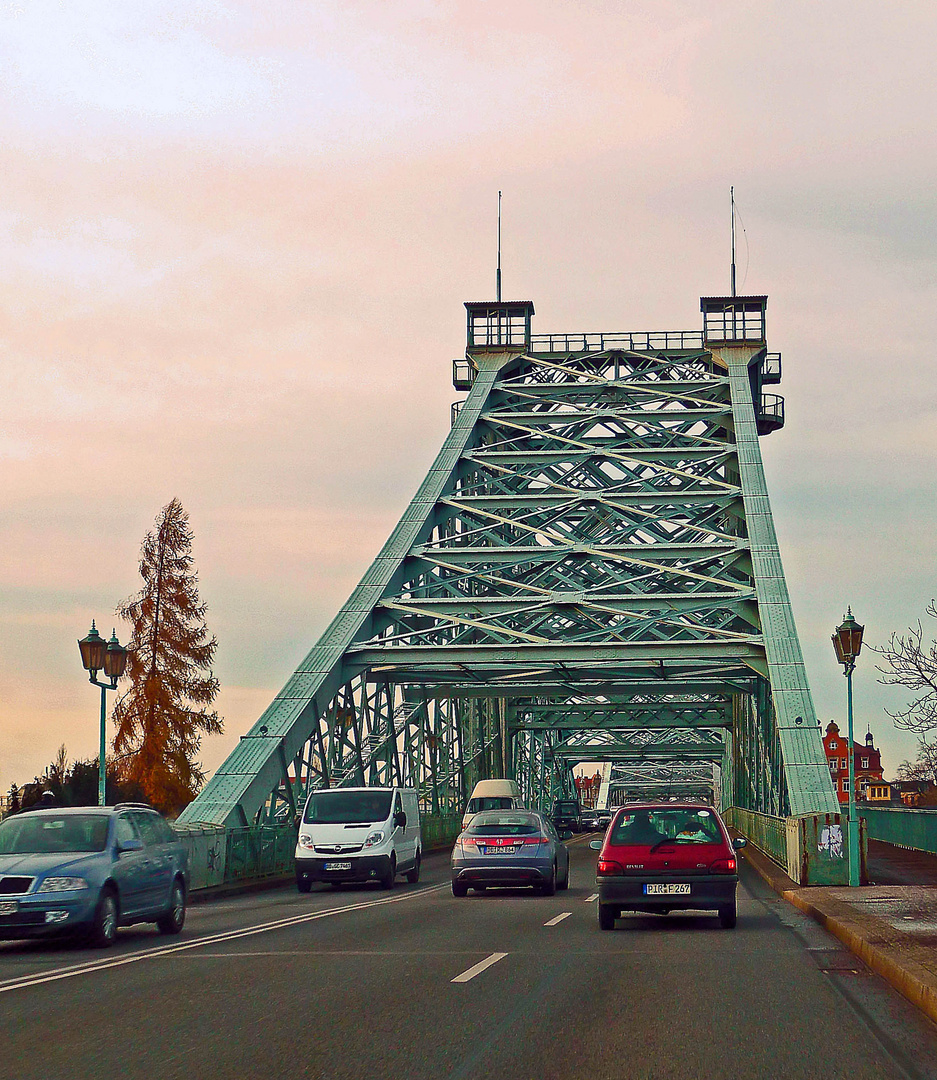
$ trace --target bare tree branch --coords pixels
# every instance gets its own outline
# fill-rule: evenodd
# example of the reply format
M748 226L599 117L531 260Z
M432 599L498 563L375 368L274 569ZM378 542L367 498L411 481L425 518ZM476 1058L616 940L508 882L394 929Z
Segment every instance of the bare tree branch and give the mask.
M898 767L897 774L898 779L902 781L926 781L932 783L937 783L937 744L932 744L923 739L919 743L918 758L914 761L905 761Z
M904 635L893 633L885 645L871 648L883 658L884 663L877 668L883 674L880 683L903 686L919 696L904 709L893 712L886 710L898 727L922 734L937 729L937 643L931 642L925 645L923 626L919 620L916 627L911 627ZM932 599L925 610L928 615L937 620L937 602Z

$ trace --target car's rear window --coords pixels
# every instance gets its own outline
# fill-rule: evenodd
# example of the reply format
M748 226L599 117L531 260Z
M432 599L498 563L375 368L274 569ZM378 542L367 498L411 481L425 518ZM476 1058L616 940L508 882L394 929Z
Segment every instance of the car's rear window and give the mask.
M510 796L490 796L488 797L479 797L470 799L467 806L466 813L471 814L492 810L508 810L512 808L513 800Z
M579 813L579 806L577 803L570 801L562 801L555 804L555 814L574 815Z
M684 807L647 810L636 810L623 813L617 818L609 840L612 844L652 846L668 839L678 843L723 843L724 839L714 812L706 809L691 810Z
M79 814L53 815L30 813L7 818L0 826L0 854L44 854L103 851L106 845L109 818L104 815Z
M526 815L488 813L481 819L476 818L467 831L467 835L480 836L499 836L532 835L540 832L540 824L538 820Z

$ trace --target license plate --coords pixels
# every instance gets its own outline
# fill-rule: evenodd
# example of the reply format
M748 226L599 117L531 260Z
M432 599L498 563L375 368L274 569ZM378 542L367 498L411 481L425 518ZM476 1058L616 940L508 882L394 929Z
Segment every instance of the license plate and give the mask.
M0 902L0 916L12 915L17 913L18 909L18 901L6 901Z
M515 846L507 847L500 846L496 847L479 848L481 854L513 855L517 850Z
M346 871L352 869L352 863L349 861L334 861L324 863L324 870L329 871Z
M692 887L688 884L644 884L644 895L689 895Z

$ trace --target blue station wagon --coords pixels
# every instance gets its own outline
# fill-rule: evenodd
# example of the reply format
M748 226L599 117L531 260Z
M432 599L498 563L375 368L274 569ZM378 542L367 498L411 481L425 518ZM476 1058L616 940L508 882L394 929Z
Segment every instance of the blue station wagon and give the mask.
M144 805L122 804L110 808L78 807L23 812L0 822L0 939L21 939L60 933L81 933L98 948L112 945L119 926L152 920L163 934L178 934L184 925L189 877L187 851L160 813Z

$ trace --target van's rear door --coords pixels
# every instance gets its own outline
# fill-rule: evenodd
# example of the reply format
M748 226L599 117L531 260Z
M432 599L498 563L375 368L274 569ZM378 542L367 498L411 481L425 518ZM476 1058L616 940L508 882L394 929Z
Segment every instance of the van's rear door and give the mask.
M410 790L403 793L404 808L407 815L407 835L408 845L412 845L412 857L415 858L415 853L420 841L421 835L418 798L415 791Z

